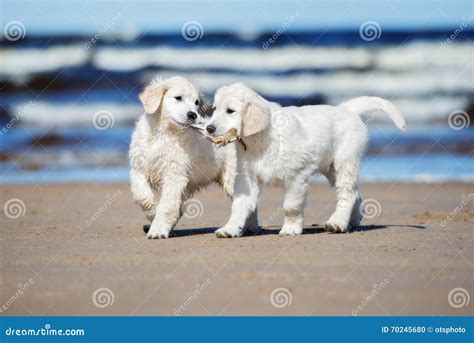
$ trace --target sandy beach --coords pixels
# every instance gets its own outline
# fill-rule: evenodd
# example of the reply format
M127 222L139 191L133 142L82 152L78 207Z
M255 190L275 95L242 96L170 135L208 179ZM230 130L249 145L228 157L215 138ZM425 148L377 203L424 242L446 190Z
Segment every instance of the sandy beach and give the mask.
M349 234L327 234L320 226L336 207L334 190L323 184L312 185L306 210L304 235L297 237L279 237L277 233L282 220L282 188L265 187L259 206L260 223L266 225L261 235L230 239L217 239L213 231L227 220L231 203L218 188L211 188L198 195L194 204L196 211L181 219L171 239L165 240L149 240L145 238L143 227L147 222L140 209L134 204L127 184L79 184L1 186L1 206L14 197L24 203L24 213L3 213L0 217L1 234L0 273L2 315L348 315L473 315L473 303L458 305L450 292L461 287L473 296L474 230L474 201L469 196L474 188L472 183L422 184L361 184L363 199L375 199L379 204L373 217L363 220L364 226Z

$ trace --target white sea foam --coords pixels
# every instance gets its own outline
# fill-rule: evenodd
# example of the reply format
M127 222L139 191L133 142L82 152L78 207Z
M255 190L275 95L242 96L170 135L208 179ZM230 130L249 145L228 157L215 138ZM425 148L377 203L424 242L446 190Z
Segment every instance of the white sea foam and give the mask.
M93 57L94 64L99 68L107 70L129 71L138 70L144 67L158 66L164 68L205 69L229 69L239 71L266 71L283 72L289 70L311 69L326 68L330 69L343 68L368 68L372 66L377 70L389 70L408 71L424 68L453 68L462 69L470 64L474 45L465 43L454 44L447 46L437 43L417 43L374 49L358 47L349 48L345 47L325 47L293 46L279 47L265 50L253 48L174 48L161 46L128 50L117 48L102 48Z
M470 66L472 62L474 51L474 45L471 43L460 43L449 45L445 45L438 43L419 42L398 46L386 47L378 50L375 56L375 62L376 68L384 70L409 71L410 70L414 71L422 69L430 69L441 68L445 70L454 69L461 71ZM465 72L470 73L467 69Z
M236 48L185 48L156 47L152 48L138 48L131 50L126 50L118 48L102 48L95 55L93 59L94 64L99 68L107 70L132 71L151 66L158 66L166 68L209 69L214 68L250 71L276 71L281 72L294 69L339 68L365 68L369 66L372 60L371 52L363 48L353 48L349 49L337 47L332 48L326 47L315 48L305 47L283 47L274 49Z
M128 123L136 119L142 112L142 107L138 104L121 105L116 103L104 103L82 104L71 103L55 104L37 101L39 102L31 102L29 106L21 104L12 108L14 117L18 117L20 121L26 124L31 124L43 126L48 126L55 125L59 126L80 125L94 125L94 118L97 118L97 113L105 113L110 116L109 121L115 125L123 123Z
M30 48L22 49L0 49L0 58L2 65L0 69L0 78L4 79L11 78L15 81L20 80L27 80L32 74L50 72L62 69L68 67L80 66L86 63L89 57L89 52L81 45L73 45L69 46L60 46L41 49Z
M285 46L268 49L252 48L203 48L177 48L166 46L125 48L111 47L97 47L97 49L85 49L82 44L67 45L44 48L34 48L16 49L8 48L0 49L0 56L2 60L1 77L53 71L69 66L84 65L90 58L96 67L106 70L117 71L135 71L145 67L158 67L170 69L180 68L185 69L217 69L238 71L277 72L284 72L288 70L355 68L373 68L377 70L406 71L414 71L427 68L455 69L461 71L470 66L474 49L474 45L470 43L453 43L447 46L437 42L425 42L375 48L351 47Z

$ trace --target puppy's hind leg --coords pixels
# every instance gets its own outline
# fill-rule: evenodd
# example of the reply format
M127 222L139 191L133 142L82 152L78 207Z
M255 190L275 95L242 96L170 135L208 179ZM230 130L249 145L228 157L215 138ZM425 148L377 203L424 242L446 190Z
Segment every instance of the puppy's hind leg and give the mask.
M357 186L359 167L358 161L350 161L342 162L340 161L335 163L336 175L337 181L336 179L337 203L336 210L325 224L325 230L331 232L347 232L353 224L359 225L360 221L360 217L352 212L354 211L358 212L358 206L355 205L360 201L360 197Z
M285 197L283 207L285 212L284 223L279 233L281 235L300 235L303 231L304 213L304 209L306 202L307 192L309 187L308 176L298 175L292 180L287 183Z
M145 175L138 171L132 169L130 173L131 189L133 196L135 202L140 205L148 220L152 222L155 216L156 208L157 204L155 199L155 195L150 184L147 179Z

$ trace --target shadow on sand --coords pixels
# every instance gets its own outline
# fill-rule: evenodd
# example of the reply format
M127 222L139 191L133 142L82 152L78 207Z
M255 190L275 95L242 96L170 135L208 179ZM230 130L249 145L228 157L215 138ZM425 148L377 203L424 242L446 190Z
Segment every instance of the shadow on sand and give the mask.
M197 235L210 234L214 233L218 228L216 227L202 227L198 228L185 228L171 231L170 237L181 237ZM426 229L426 226L416 225L404 225L389 224L385 225L365 225L359 226L352 228L349 233L354 232L361 232L368 231L385 229L391 227L407 228L422 229ZM325 233L324 229L321 225L315 224L310 225L312 226L307 226L304 228L303 235L312 234L316 234ZM270 226L268 227L262 227L259 233L254 236L269 235L278 235L280 228L279 226ZM143 230L145 234L149 231L150 225L144 225ZM329 233L332 234L338 234L336 233Z

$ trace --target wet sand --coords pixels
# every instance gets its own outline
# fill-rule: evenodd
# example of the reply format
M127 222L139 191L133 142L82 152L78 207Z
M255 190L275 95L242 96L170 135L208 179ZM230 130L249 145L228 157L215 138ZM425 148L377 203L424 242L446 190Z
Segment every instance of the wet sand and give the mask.
M473 301L466 305L465 294L452 289L462 288L473 296L474 230L474 200L468 196L474 189L472 182L441 184L361 184L363 199L376 199L381 207L374 206L376 216L363 221L363 226L348 234L327 234L321 226L335 208L335 191L322 183L311 186L306 213L304 235L297 237L281 237L277 235L282 219L281 207L283 191L279 188L265 187L259 206L259 220L266 225L261 235L230 239L218 239L212 232L225 222L230 212L230 202L219 189L211 188L201 193L187 215L181 219L172 237L167 240L147 240L142 227L147 223L140 209L134 204L127 184L86 184L1 186L0 198L2 206L12 198L22 199L26 213L18 218L8 218L4 210L0 217L1 234L0 273L1 315L349 315L473 315Z

